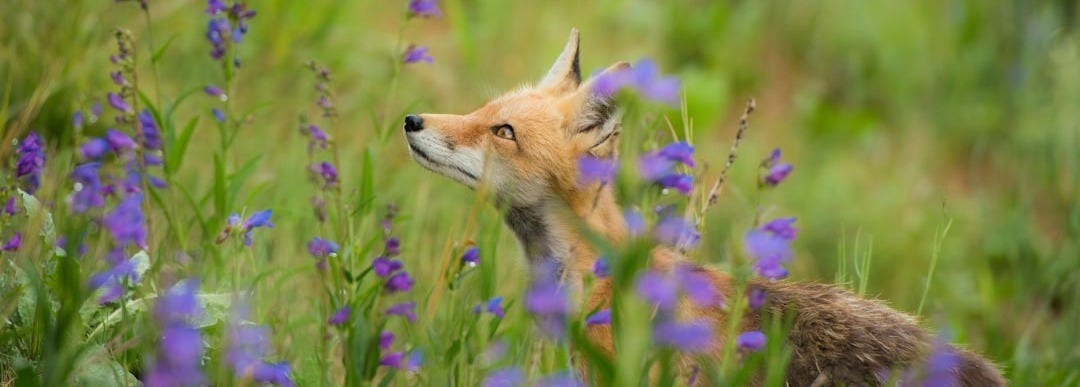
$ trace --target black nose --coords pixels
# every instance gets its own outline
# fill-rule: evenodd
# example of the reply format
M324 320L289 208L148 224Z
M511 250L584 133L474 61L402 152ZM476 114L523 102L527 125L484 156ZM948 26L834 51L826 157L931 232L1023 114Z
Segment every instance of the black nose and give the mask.
M405 117L404 131L408 132L412 132L419 131L423 129L423 119L419 116L410 114Z

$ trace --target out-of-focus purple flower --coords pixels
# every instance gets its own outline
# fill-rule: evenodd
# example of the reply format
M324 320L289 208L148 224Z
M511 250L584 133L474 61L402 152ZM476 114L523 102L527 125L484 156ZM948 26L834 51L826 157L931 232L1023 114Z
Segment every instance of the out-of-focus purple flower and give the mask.
M124 150L133 150L137 145L133 139L125 133L120 131L109 128L106 131L105 139L113 150L119 153Z
M611 270L610 266L606 257L599 257L594 264L593 268L593 272L595 276L599 278L603 278L607 277L611 275Z
M162 324L177 323L186 323L203 315L203 310L197 298L198 281L189 279L178 283L164 293L157 301L154 311L154 315L158 322Z
M387 204L387 211L384 217L380 222L380 226L382 229L384 234L388 235L391 233L393 225L393 221L396 216L399 209L396 204Z
M750 286L747 295L748 300L748 304L751 309L756 310L762 307L765 303L767 294L764 289L758 286Z
M216 86L212 85L208 85L204 87L204 92L209 96L220 99L225 100L225 95L224 91L220 88Z
M102 184L100 179L99 172L101 166L101 162L91 162L76 166L72 173L72 178L77 183L75 192L71 195L70 200L71 209L75 213L82 213L91 208L99 208L104 206L105 200L102 190Z
M94 102L91 106L90 110L91 114L90 121L92 123L96 121L97 119L101 117L102 113L102 104L99 102Z
M406 361L405 369L411 372L415 372L419 370L420 366L422 365L423 359L422 355L419 351L415 350L410 353L410 354Z
M143 145L146 149L150 149L154 150L161 149L162 145L162 139L157 125L152 114L148 109L144 109L138 116L139 121L142 127L143 139Z
M789 272L781 265L791 260L792 253L790 245L796 231L791 225L795 218L785 218L770 222L761 228L749 231L744 238L744 243L748 252L754 259L753 267L756 273L764 278L777 279L785 278Z
M322 95L316 102L317 106L323 109L330 109L333 107L332 103L329 98L325 95Z
M210 15L216 15L220 12L225 11L227 8L225 4L220 0L208 0L208 5L205 12Z
M335 243L331 241L317 237L314 237L307 245L308 252L315 258L325 258L339 251L339 246Z
M478 314L484 311L492 314L501 319L505 317L505 312L501 304L503 300L503 297L496 296L487 301L485 306L482 302L482 304L478 304L473 307L473 313Z
M537 381L534 387L581 387L586 386L576 376L568 372L562 372L547 376Z
M95 160L101 157L109 150L110 146L106 140L94 137L87 140L79 149L80 156L84 159L89 160Z
M776 148L771 154L769 158L762 162L762 165L766 172L761 182L764 186L773 187L782 182L790 173L794 169L791 164L780 162L780 149Z
M226 121L226 117L225 113L221 110L215 107L211 109L211 112L215 120L219 122L219 123L223 123Z
M402 362L405 357L403 352L392 352L382 356L379 361L379 365L384 366L396 368L402 368Z
M585 322L587 326L598 325L609 325L611 322L611 309L605 309L596 312L592 314L586 318Z
M233 367L235 374L242 379L249 379L258 383L285 386L294 386L291 377L291 368L286 362L270 363L263 360L269 351L269 330L263 326L238 323L230 323L228 334L229 339L226 351L226 359ZM238 313L242 315L247 313Z
M327 324L334 326L342 325L348 321L351 313L351 307L345 306L336 311L332 316L328 319Z
M521 370L515 367L511 367L490 373L483 381L481 385L483 387L517 387L524 384L525 378Z
M119 111L126 114L130 114L134 112L128 103L118 94L111 93L111 92L107 94L107 100L110 106Z
M20 232L15 232L0 248L0 250L5 251L16 251L20 248L21 244L22 237Z
M705 272L696 270L687 265L676 268L676 278L689 299L698 306L703 307L714 307L722 305L724 301L722 295L714 285Z
M315 125L309 125L302 131L310 137L310 140L308 146L308 150L310 153L317 144L322 150L328 147L329 136L319 127Z
M262 227L269 228L273 228L274 226L270 221L272 211L268 209L253 214L243 223L244 237L244 246L251 246L252 240L252 231L256 228Z
M465 265L477 265L479 262L479 249L475 246L471 246L465 250L460 259L461 263Z
M384 251L386 257L394 257L400 254L400 240L396 237L391 237L386 240L384 244Z
M566 322L570 307L565 289L558 283L557 270L553 265L543 265L538 268L536 278L526 293L524 301L526 310L536 318L541 330L551 337L558 339L564 334Z
M202 343L202 337L198 329L181 323L170 323L161 330L161 341L155 358L150 361L152 365L148 373L144 375L145 387L197 386L206 384L205 377L200 368L204 350Z
M796 220L795 216L789 218L777 218L765 224L760 228L764 231L771 232L776 236L787 241L791 241L795 239L798 229L791 226Z
M15 214L17 210L16 211L15 196L13 195L6 200L4 208L4 215L11 216Z
M387 280L384 286L384 290L389 293L402 292L406 292L410 291L414 282L407 272L402 271L391 276Z
M623 88L631 88L647 99L673 105L678 103L680 86L678 79L672 76L661 77L655 63L649 59L641 59L633 64L632 68L606 72L599 75L593 85L592 93L601 96L610 96Z
M145 153L143 158L145 166L159 166L163 165L163 159L155 154Z
M435 0L411 0L408 5L408 12L410 17L439 17L443 15L440 9L439 9Z
M629 72L621 70L615 70L601 73L595 77L591 91L594 95L602 97L610 97L624 87L628 85L630 81Z
M955 386L959 385L955 371L961 364L962 359L958 353L947 345L941 342L936 342L933 351L926 362L921 385L927 387L938 387Z
M40 136L35 132L30 132L19 143L16 149L17 158L16 165L16 177L25 182L26 192L34 194L40 185L41 174L45 161L44 145Z
M94 275L88 281L91 289L95 289L105 288L98 300L99 304L105 304L117 301L123 294L125 284L124 281L127 280L133 284L138 282L139 278L135 270L135 262L131 260L125 260L121 257L112 268Z
M226 49L226 42L231 34L231 29L228 21L223 18L214 17L210 19L208 23L206 37L212 46L211 57L216 60L221 60L224 56Z
M155 176L149 176L148 179L149 183L152 187L160 189L164 189L168 186L166 182L160 178ZM157 164L147 164L150 165L162 165L159 163Z
M694 147L684 141L676 141L665 146L658 151L659 155L669 160L680 162L689 167L693 168L695 165L693 158Z
M393 342L395 337L393 333L389 331L384 331L380 334L379 343L380 349L385 350L389 349Z
M674 189L685 195L689 195L693 187L693 177L685 174L672 173L658 179L657 183L664 187Z
M402 269L403 265L401 261L388 259L389 258L379 257L373 260L372 265L373 271L380 277L385 278L398 270Z
M649 270L639 276L636 282L635 288L639 296L653 305L662 310L668 311L673 309L677 302L679 286L673 279L651 270Z
M759 331L750 331L740 334L736 339L736 345L740 350L749 351L758 351L765 347L767 339L765 334Z
M668 216L661 219L655 227L653 231L654 237L658 242L671 246L691 248L697 245L700 239L700 233L692 222L678 216Z
M323 184L322 189L326 189L336 187L338 183L338 173L332 164L324 161L324 162L315 163L309 166L309 170L316 176L322 180Z
M578 158L578 165L579 175L578 184L583 185L587 185L596 182L606 184L614 180L617 169L617 165L615 159L604 159L598 158L588 155Z
M121 71L110 72L110 77L114 84L118 86L126 86L128 83Z
M638 169L639 173L644 180L651 181L655 181L671 173L671 171L675 164L673 161L663 156L656 152L652 152L644 155L638 160Z
M118 203L114 209L105 216L102 222L104 227L110 232L116 245L122 247L133 244L142 249L147 249L147 245L146 241L147 235L145 220L141 207L142 203L142 194L134 194L124 198Z
M78 130L82 129L84 125L84 116L82 112L81 111L77 111L73 114L72 118L72 122L75 129Z
M405 64L421 62L433 63L433 58L428 53L428 48L423 46L410 45L403 54L402 59Z
M404 317L411 323L416 321L417 317L414 311L415 306L415 302L406 302L402 303L396 304L386 309L386 315L396 315Z
M631 237L636 237L642 235L645 231L646 226L644 217L638 212L634 210L627 210L623 213L628 232Z
M653 339L657 344L669 346L684 352L692 352L690 353L703 352L709 350L713 335L712 327L707 322L689 322L683 323L672 321L664 321L653 327Z

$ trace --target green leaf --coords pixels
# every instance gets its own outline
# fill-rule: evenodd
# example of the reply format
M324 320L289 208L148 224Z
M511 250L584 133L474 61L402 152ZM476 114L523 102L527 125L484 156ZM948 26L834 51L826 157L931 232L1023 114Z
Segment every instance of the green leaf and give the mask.
M107 350L102 345L92 345L80 359L71 378L71 385L84 387L129 386L139 386L140 382L118 362L110 357Z
M39 234L47 241L52 241L55 233L55 228L52 215L47 211L43 210L42 206L36 197L20 189L18 189L23 205L26 210L27 217L41 217L41 229Z
M221 219L227 213L226 202L227 182L226 182L224 162L222 159L220 154L214 154L214 174L213 195L215 212L217 219Z
M235 204L236 196L238 192L242 187L244 183L254 171L257 164L264 155L259 155L254 157L246 163L229 177L228 192L226 198L226 202L229 207Z
M196 116L189 120L180 134L178 138L165 144L167 148L166 154L165 167L166 173L170 175L176 172L180 167L182 163L184 155L196 128L199 118L200 117Z
M151 64L157 64L157 63L163 55L166 50L171 44L178 36L178 34L174 34L167 39L162 45L155 50L151 57Z

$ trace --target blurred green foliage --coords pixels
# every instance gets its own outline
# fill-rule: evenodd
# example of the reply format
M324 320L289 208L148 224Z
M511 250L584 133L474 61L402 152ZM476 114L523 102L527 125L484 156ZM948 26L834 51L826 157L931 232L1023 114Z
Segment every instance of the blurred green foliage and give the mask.
M363 1L314 2L262 0L249 3L259 12L239 53L242 62L233 96L242 111L252 109L232 151L238 161L262 155L239 202L251 208L274 208L277 226L260 258L256 309L274 326L286 356L295 359L301 379L317 365L303 339L322 321L307 315L310 301L291 288L310 287L311 275L287 275L288 269L313 270L302 246L317 228L307 201L312 187L294 183L306 179L305 142L297 131L296 116L316 112L314 84L303 63L315 58L332 70L340 117L335 126L346 196L353 199L364 156L374 161L375 204L401 204L404 261L415 270L421 295L433 291L449 241L475 239L485 253L482 280L467 299L519 294L525 273L518 250L493 209L482 206L473 235L460 233L474 194L414 165L396 131L401 112L467 112L502 91L539 78L560 49L571 26L582 30L582 64L587 73L616 61L650 57L683 80L698 153L714 174L723 163L744 99L756 96L758 109L723 198L707 220L707 240L694 256L703 262L729 262L754 210L752 184L756 162L777 146L796 167L784 189L769 194L770 215L798 216L801 230L793 278L806 281L831 281L846 259L858 255L855 235L874 244L866 292L910 313L918 306L938 229L952 219L951 232L943 242L923 315L929 325L997 361L1016 385L1080 385L1080 178L1080 16L1073 1L972 0L866 1L645 1L623 0L525 2L445 0L443 18L402 24L403 2ZM55 154L69 154L74 145L70 114L105 99L114 27L130 28L143 48L167 45L155 74L141 74L145 94L159 101L171 101L190 89L222 81L206 44L203 1L151 0L150 28L135 4L103 0L57 1L9 0L0 5L0 85L3 89L4 142L33 129L43 134ZM186 116L202 116L177 182L186 187L209 186L215 137L208 102L190 102L180 108ZM648 115L665 114L679 128L681 115L669 110L629 116L623 149L632 156L643 139L666 136ZM402 66L399 83L390 86L401 43L428 45L436 63ZM433 315L422 314L420 326L437 327L462 312L440 307ZM513 312L506 336L520 335L525 315ZM440 346L433 330L411 335L426 346ZM66 185L62 167L45 178L53 188ZM180 252L172 241L157 257L170 260ZM529 350L515 347L517 360L530 359ZM368 211L362 221L375 222L379 214ZM202 239L193 224L189 242ZM422 298L417 311L431 310Z

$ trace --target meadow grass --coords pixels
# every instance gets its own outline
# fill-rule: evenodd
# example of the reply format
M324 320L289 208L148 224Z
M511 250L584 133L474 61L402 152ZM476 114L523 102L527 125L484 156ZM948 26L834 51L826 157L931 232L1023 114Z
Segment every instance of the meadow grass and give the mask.
M249 1L256 13L242 42L227 45L224 62L211 59L204 1L151 1L145 13L136 1L89 0L65 3L13 0L0 5L6 20L0 28L3 199L17 197L20 214L3 217L0 237L24 236L20 249L5 252L0 277L0 379L5 385L132 384L151 369L162 324L152 310L179 279L197 278L204 317L195 323L207 345L201 369L213 385L251 384L234 374L229 335L259 324L269 329L268 365L285 360L297 385L475 385L499 371L516 368L529 382L573 369L567 344L545 340L523 306L529 275L520 250L495 208L474 193L413 163L399 133L405 113L470 111L498 93L538 79L557 54L572 26L582 30L582 68L587 74L620 60L651 58L682 82L685 103L681 110L627 96L617 193L622 204L649 213L655 204L684 204L686 200L645 188L629 166L639 155L675 140L672 133L695 144L699 187L712 183L724 163L746 97L756 97L757 108L717 205L699 213L704 237L690 258L749 277L741 239L762 218L799 217L791 280L836 282L922 318L925 326L996 361L1014 385L1080 385L1080 300L1080 112L1080 54L1076 7L1056 1L764 2L650 2L629 0L521 2L445 0L441 17L408 18L405 1ZM161 190L140 179L148 230L144 276L117 302L101 306L86 285L92 275L108 268L109 235L87 214L73 214L68 200L80 145L117 125L105 94L119 90L110 80L118 27L133 40L137 112L149 107L164 136L164 166L148 169L169 184ZM661 364L661 380L676 379L671 350L654 350L648 335L648 305L628 295L615 302L620 355L595 369L616 385L644 383L649 363ZM787 349L772 339L763 351L700 371L713 380L737 384L764 368L770 385L780 385ZM17 192L15 144L34 131L44 139L46 159L41 186L30 200ZM414 282L411 292L387 295L370 265L390 237L400 238L400 259ZM757 162L778 146L796 169L778 189L759 190ZM389 352L420 353L423 361L416 371L379 366L378 334L385 328L397 336ZM241 225L229 228L229 214L248 216L271 208L274 227L254 229L251 246L243 246ZM322 271L305 247L316 236L339 244ZM308 170L316 160L334 164L340 182L329 188ZM435 63L401 63L401 53L410 43L428 47ZM473 305L504 296L505 318L472 313ZM385 307L415 301L416 322L384 315ZM309 147L308 124L318 124L332 138L326 149ZM481 252L478 266L461 266L457 259L472 244ZM648 247L644 244L609 253L635 263ZM354 308L348 323L331 327L325 322L344 305ZM640 264L614 267L627 290ZM326 201L326 222L317 220L311 197ZM580 320L575 313L567 341L580 343ZM389 231L381 224L391 203L399 208ZM223 87L226 101L204 94L206 84ZM766 330L769 337L782 336L784 321L776 320ZM88 116L94 103L104 104L104 113L94 123ZM125 168L112 158L105 168L119 177ZM88 118L80 131L71 122L76 110ZM318 106L322 82L333 109ZM59 235L66 238L61 258L52 245ZM251 310L237 317L240 298ZM224 112L225 122L215 120L212 107ZM739 296L732 310L747 307ZM88 250L75 260L81 241ZM316 75L325 66L329 80Z

